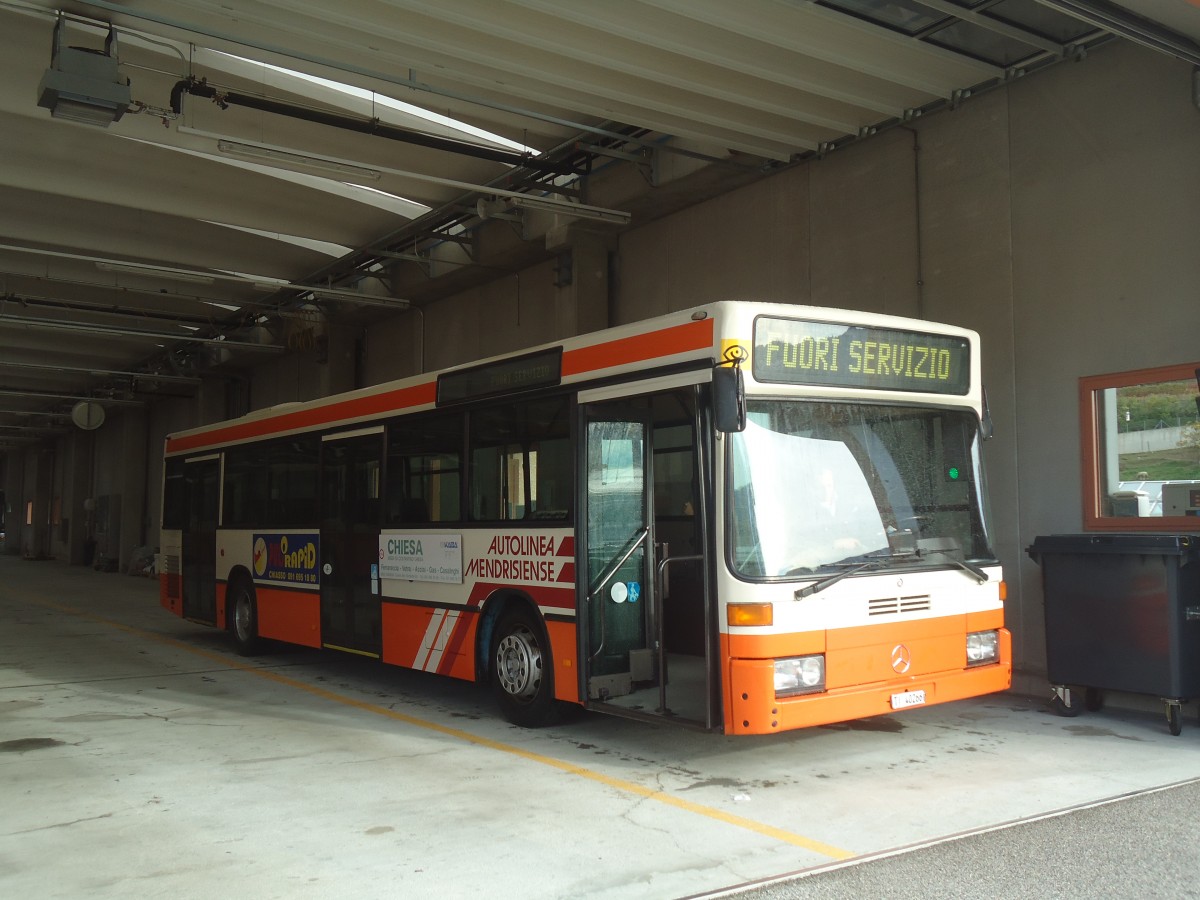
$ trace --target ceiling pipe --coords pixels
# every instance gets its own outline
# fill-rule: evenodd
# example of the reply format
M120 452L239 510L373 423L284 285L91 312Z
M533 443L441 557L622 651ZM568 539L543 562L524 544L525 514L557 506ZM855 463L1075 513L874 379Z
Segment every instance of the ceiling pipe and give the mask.
M0 408L0 414L20 417L35 416L49 418L66 420L71 418L70 414L42 411L8 409Z
M122 308L116 305L47 297L20 292L0 295L0 304L6 301L18 304L25 309L46 309L82 313L158 324L163 323L177 324L187 327L203 328L214 324L212 317L170 313L151 309L139 309L135 307Z
M145 402L140 400L61 393L57 392L44 392L0 387L0 396L12 396L38 400L53 400L86 401L98 403L103 405L144 406Z
M410 301L404 299L370 295L346 288L298 283L265 276L236 275L218 271L199 271L175 267L131 262L62 251L47 250L24 246L0 243L0 251L5 251L109 265L120 264L131 274L138 273L150 277L171 278L178 275L204 276L214 281L248 285L260 290L285 290L303 293L316 293L350 301L363 301L371 303L386 301L395 308L404 309ZM93 284L94 287L112 289L117 286Z
M262 344L216 338L203 338L192 335L150 331L97 324L33 318L0 314L0 325L14 325L23 327L107 335L157 341L164 341L205 344L212 344L232 350L244 350L258 352L283 352L285 347L275 344Z
M171 93L171 109L177 115L182 115L182 99L185 94L211 99L222 109L234 105L364 134L400 141L441 151L557 175L581 175L586 173L564 162L552 162L540 160L530 154L499 150L448 138L443 138L384 124L377 118L367 120L325 112L237 92L220 90L208 84L206 80L190 76L174 84Z
M119 377L134 380L144 379L179 384L198 385L203 381L199 377L119 370L90 367L75 367L56 365L16 362L0 359L0 368L11 368L42 372ZM0 413L6 412L0 409Z

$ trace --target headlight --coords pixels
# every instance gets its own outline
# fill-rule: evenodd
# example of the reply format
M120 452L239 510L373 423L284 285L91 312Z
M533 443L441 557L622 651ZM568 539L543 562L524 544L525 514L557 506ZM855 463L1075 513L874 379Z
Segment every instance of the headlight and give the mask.
M825 660L823 655L778 659L774 663L774 680L776 697L782 697L823 691L825 687Z
M972 666L993 663L999 661L999 636L997 630L972 633L967 635L966 648L967 665Z

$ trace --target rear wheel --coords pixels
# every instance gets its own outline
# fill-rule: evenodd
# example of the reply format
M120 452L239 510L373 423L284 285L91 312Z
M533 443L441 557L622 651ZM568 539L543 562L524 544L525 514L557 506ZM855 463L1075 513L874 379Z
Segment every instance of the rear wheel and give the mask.
M540 623L528 610L518 607L503 613L495 631L489 656L492 686L504 715L510 722L525 727L538 727L554 721L556 708L553 689L553 673L551 652Z
M239 580L231 589L229 597L231 625L235 646L239 654L246 656L253 655L261 649L261 642L257 629L257 611L255 594L252 586L243 580Z

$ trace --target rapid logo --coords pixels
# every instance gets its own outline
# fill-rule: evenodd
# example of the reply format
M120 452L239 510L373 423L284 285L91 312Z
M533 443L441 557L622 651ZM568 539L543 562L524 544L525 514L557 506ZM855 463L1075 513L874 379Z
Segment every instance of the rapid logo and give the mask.
M278 583L300 585L318 585L319 536L315 534L266 534L254 536L253 549L253 567L256 578Z

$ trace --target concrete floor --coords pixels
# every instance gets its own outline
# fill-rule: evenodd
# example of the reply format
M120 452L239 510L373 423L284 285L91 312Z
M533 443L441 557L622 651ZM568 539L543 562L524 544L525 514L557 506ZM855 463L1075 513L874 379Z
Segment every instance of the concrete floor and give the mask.
M661 898L699 895L1007 823L1200 776L1195 703L1185 707L1184 734L1172 738L1159 714L1109 711L1068 720L1048 713L1042 700L1003 695L786 735L735 739L588 715L556 728L527 732L499 719L486 689L345 656L281 648L249 661L234 655L224 634L174 618L159 607L154 582L3 555L0 559L0 897L210 897L226 893L243 898L436 897Z

